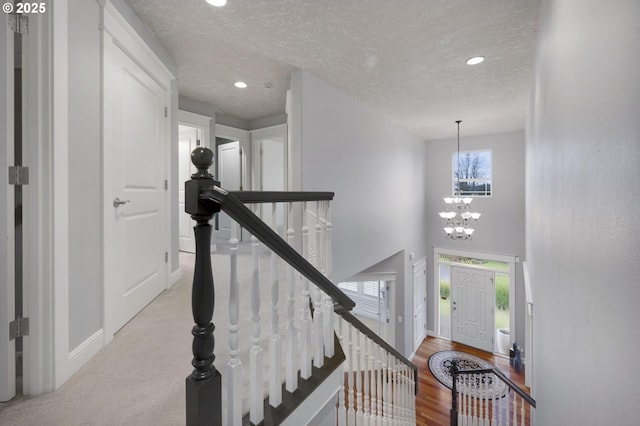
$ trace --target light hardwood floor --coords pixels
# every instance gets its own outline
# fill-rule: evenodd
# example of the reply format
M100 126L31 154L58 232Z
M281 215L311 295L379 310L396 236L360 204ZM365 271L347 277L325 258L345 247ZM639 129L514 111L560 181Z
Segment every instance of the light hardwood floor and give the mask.
M412 362L418 367L419 390L416 399L416 424L424 426L449 425L449 414L451 407L451 390L440 383L431 373L428 367L428 359L433 353L444 350L459 350L475 355L490 362L499 368L503 373L529 394L529 389L524 386L524 370L517 372L509 366L509 359L453 342L433 337L428 337L423 341ZM529 424L529 409L526 413L526 424Z

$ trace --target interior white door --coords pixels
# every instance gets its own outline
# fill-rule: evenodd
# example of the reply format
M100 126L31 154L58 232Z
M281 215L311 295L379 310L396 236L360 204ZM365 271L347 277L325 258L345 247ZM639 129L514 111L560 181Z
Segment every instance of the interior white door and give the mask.
M452 327L452 340L489 352L493 352L494 346L493 342L494 318L494 275L493 271L487 271L461 267L451 267Z
M219 145L217 150L218 152L218 179L225 190L232 191L240 190L241 180L241 166L240 145L239 141L235 141ZM230 238L232 220L229 216L222 212L218 213L218 237L225 240Z
M190 216L185 211L185 194L184 183L191 178L191 175L197 171L191 160L191 153L198 145L199 136L198 133L198 128L184 125L179 125L179 175L178 184L179 188L178 192L179 202L179 250L192 253L195 253L195 239L193 229L193 221Z
M165 215L165 153L167 133L165 119L166 92L153 78L116 45L107 43L105 47L105 196L104 208L105 232L105 317L107 324L107 335L118 330L166 288L167 279L166 254L167 249Z
M426 336L427 332L426 327L426 288L427 284L426 275L426 262L422 262L413 266L414 302L414 322L413 326L414 346L413 350L417 350Z
M2 129L0 144L0 402L8 401L15 396L16 388L15 351L15 340L9 340L9 324L15 317L15 263L14 232L15 221L14 210L14 190L8 181L8 166L13 165L14 151L14 121L12 112L14 108L14 38L13 33L8 24L9 14L4 13L0 15L0 80L0 129Z

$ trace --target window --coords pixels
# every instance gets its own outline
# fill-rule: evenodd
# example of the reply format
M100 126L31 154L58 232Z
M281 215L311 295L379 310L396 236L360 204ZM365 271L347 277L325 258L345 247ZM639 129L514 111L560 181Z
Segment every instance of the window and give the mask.
M491 151L471 151L469 152L460 152L458 157L458 153L453 153L453 194L469 196L491 196L492 190L492 176Z

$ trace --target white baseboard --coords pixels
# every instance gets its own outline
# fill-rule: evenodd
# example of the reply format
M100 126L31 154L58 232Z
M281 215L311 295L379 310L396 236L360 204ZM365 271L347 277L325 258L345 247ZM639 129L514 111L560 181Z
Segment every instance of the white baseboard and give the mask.
M170 273L169 277L168 288L170 288L178 282L181 278L181 269L179 268L174 271Z
M104 347L104 330L100 329L70 352L68 355L66 373L65 381L70 377L89 361L94 356Z

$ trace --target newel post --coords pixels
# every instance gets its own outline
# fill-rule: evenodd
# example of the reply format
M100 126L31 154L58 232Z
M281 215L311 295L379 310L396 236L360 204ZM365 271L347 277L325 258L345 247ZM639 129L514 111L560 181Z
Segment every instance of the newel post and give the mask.
M214 325L212 321L215 295L210 253L212 228L209 222L213 215L220 210L220 206L215 202L200 199L201 193L219 184L208 171L213 161L213 152L206 148L198 147L191 154L192 161L198 170L185 185L185 210L196 222L194 228L196 244L196 256L192 292L192 312L195 324L192 330L193 339L192 348L193 358L192 363L194 370L186 379L186 426L222 425L221 409L221 376L214 366Z
M452 379L452 406L450 412L450 426L458 426L458 421L457 398L457 393L456 384L459 370L457 364L457 360L453 360L450 368L450 372Z

